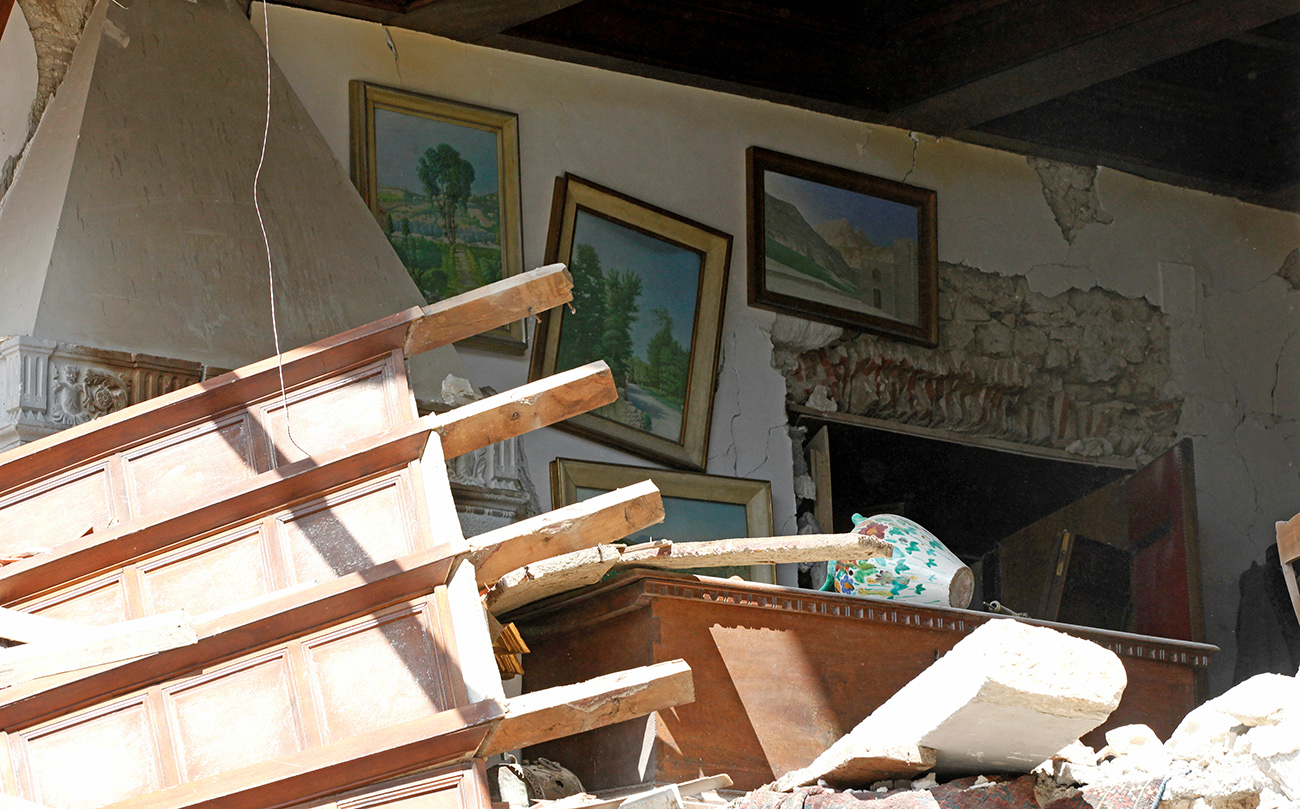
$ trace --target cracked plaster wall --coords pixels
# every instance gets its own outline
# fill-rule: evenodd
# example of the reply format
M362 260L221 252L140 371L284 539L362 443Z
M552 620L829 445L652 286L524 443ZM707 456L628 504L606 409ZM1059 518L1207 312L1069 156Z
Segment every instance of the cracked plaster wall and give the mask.
M773 364L772 332L778 317L745 305L744 149L754 144L938 190L940 261L1024 280L1030 290L1048 297L1095 287L1159 307L1170 330L1171 385L1185 400L1178 432L1195 437L1208 639L1224 647L1212 671L1212 690L1223 690L1233 667L1237 577L1273 540L1273 521L1300 512L1300 339L1296 339L1294 272L1278 274L1300 242L1298 217L1103 170L1090 178L1046 166L1047 183L1071 183L1071 189L1045 188L1039 171L1020 156L775 105L472 46L396 29L386 32L381 26L274 5L270 8L272 52L341 163L348 162L347 80L360 79L519 113L525 264L541 265L553 179L568 171L720 229L735 236L708 463L709 472L772 480L776 532L795 532L791 443L785 424L785 380ZM527 437L530 472L546 502L547 462L557 456L649 465L631 455L549 429ZM526 360L465 349L462 353L477 382L505 390L526 381Z

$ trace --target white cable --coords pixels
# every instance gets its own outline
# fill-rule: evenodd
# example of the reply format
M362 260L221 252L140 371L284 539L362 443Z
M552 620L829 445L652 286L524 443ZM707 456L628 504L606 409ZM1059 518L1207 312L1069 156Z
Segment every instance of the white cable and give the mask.
M265 248L268 274L268 283L270 294L270 313L280 386L282 412L285 419L286 433L289 441L305 455L311 456L293 437L291 428L287 403L287 393L283 369L283 362L278 331L275 298L275 289L271 250L258 196L260 176L264 163L269 133L269 126L271 114L271 60L269 52L269 22L266 1L263 0L262 5L265 44L266 66L266 105L264 129L258 165L255 174L253 193L253 199Z

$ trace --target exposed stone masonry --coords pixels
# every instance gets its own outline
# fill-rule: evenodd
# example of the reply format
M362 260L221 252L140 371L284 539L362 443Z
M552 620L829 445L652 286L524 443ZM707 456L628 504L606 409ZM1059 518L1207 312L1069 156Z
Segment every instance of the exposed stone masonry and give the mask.
M988 274L964 266L941 264L939 274L940 345L933 350L867 334L845 332L822 347L785 343L776 335L776 365L786 375L788 400L796 404L962 433L1062 449L1087 457L1122 457L1144 462L1173 444L1182 404L1170 388L1170 331L1163 313L1145 302L1098 289L1069 291L1050 298L1029 291L1026 278Z

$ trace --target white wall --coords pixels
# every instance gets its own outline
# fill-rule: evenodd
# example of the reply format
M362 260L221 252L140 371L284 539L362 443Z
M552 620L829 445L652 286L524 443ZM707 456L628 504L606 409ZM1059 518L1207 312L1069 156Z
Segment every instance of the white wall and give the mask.
M0 40L0 167L11 157L18 154L27 140L30 113L37 94L38 78L36 52L32 34L20 5L15 2Z
M1044 199L1039 179L1023 157L757 101L451 42L435 37L273 5L269 10L271 51L341 162L348 163L347 81L360 79L518 113L520 124L525 265L542 264L553 178L568 171L723 230L735 236L708 472L772 480L777 533L794 533L790 445L785 429L783 378L771 367L771 315L745 305L744 149L754 144L938 190L940 259L994 273L1026 275L1033 288L1046 294L1096 285L1164 307L1174 327L1175 384L1186 400L1182 431L1195 437L1208 638L1224 647L1212 674L1215 691L1224 688L1233 666L1237 576L1273 539L1273 521L1300 512L1300 434L1300 339L1294 339L1300 295L1275 273L1300 240L1300 218L1103 169L1097 178L1101 202L1115 222L1089 225L1067 245ZM548 498L546 465L556 455L645 463L552 430L527 444L531 473L544 501ZM462 352L478 383L506 389L526 381L526 361L468 350ZM254 5L253 20L260 25L262 7Z

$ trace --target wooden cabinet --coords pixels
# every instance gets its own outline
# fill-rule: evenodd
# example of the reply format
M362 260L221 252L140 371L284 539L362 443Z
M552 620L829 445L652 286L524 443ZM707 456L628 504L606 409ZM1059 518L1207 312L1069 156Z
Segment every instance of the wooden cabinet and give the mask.
M884 600L703 577L636 571L583 591L516 611L502 619L515 621L532 651L525 659L524 691L564 684L615 670L682 657L694 672L696 701L659 714L530 748L525 755L549 757L574 770L589 790L648 780L679 781L726 771L739 789L755 789L789 770L804 766L972 630L988 620L1008 620L973 611L909 606ZM1032 621L1097 642L1119 654L1130 679L1122 702L1103 729L1141 721L1166 738L1184 714L1197 704L1196 672L1206 667L1216 647Z

